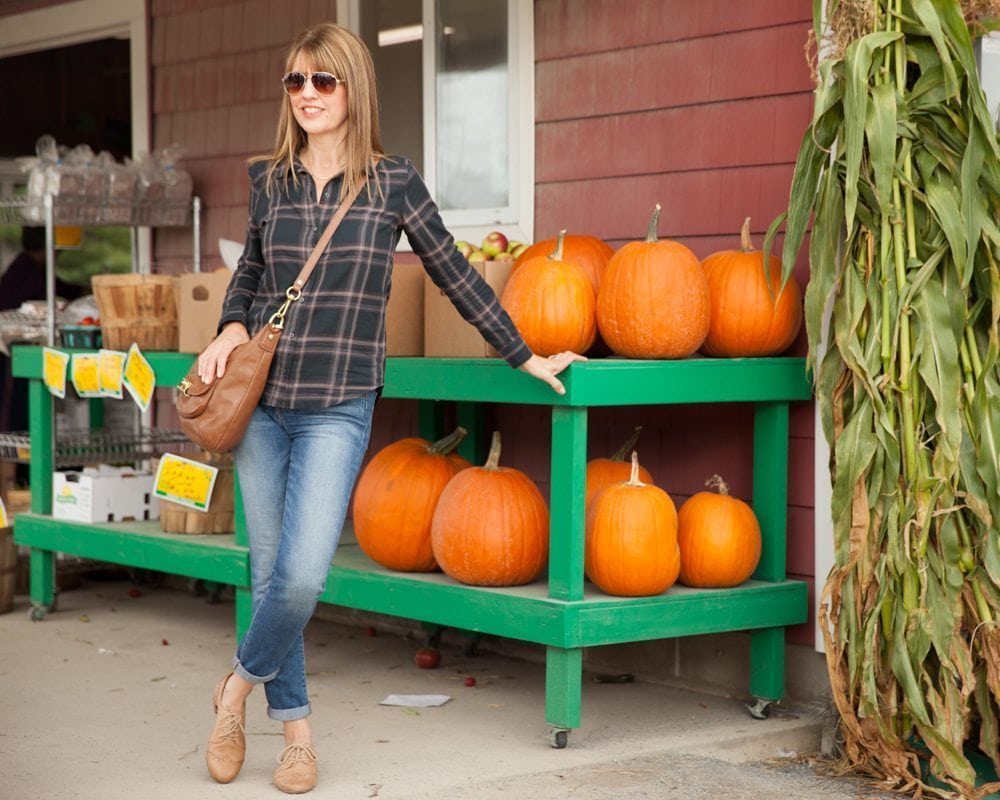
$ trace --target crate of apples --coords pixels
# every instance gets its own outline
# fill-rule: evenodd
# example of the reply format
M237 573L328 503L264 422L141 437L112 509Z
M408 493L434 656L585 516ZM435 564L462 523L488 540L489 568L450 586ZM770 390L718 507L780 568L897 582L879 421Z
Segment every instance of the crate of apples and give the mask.
M478 247L467 241L463 240L456 241L456 248L471 263L491 261L502 262L513 262L527 249L528 245L515 240L510 240L501 232L492 230L482 241Z

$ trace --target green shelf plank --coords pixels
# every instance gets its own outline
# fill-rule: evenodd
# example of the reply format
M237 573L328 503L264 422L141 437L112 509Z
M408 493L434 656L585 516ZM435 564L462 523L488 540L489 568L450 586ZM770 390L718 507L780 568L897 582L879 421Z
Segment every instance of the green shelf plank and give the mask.
M352 542L339 546L321 602L430 622L446 626L565 648L572 648L737 630L746 630L803 623L807 616L806 583L796 581L768 582L752 581L731 589L695 589L676 585L660 596L640 598L608 597L588 585L581 600L564 601L548 597L548 587L543 579L523 586L496 588L461 585L442 573L398 573L375 564Z
M16 516L14 528L15 543L45 551L66 552L91 559L219 582L237 586L249 586L249 560L247 548L235 544L235 536L226 534L196 535L166 533L160 530L158 521L103 523L88 524L55 519L49 516L25 513Z

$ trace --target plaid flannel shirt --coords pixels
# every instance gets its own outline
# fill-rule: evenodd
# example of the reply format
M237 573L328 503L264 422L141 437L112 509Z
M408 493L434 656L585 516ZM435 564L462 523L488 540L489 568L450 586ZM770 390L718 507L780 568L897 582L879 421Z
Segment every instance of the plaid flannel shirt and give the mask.
M403 231L433 282L447 294L464 319L471 323L513 368L522 365L532 354L490 287L458 252L421 177L408 159L381 159L370 171L370 179L381 187L382 194L362 192L342 222L303 289L302 298L292 304L261 403L288 408L322 408L356 397L384 385L386 304L390 289L394 251ZM278 180L267 195L264 184L265 162L258 162L249 168L251 191L246 245L224 299L219 328L232 321L243 322L251 336L263 326L278 307L337 207L342 178L331 178L317 202L312 178L297 161L298 186Z

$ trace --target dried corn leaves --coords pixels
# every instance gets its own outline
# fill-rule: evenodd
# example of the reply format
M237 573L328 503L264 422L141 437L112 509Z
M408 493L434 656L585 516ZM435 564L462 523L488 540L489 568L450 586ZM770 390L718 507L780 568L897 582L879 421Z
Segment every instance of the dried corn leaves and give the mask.
M1000 768L1000 601L1000 381L998 375L1000 155L995 127L981 91L967 13L977 11L954 0L814 0L815 34L820 42L814 115L798 156L787 218L783 262L789 272L812 220L806 317L816 392L826 437L831 444L836 565L826 584L821 611L832 690L840 714L846 762L917 796L980 797L1000 786L978 786L974 759L980 757Z

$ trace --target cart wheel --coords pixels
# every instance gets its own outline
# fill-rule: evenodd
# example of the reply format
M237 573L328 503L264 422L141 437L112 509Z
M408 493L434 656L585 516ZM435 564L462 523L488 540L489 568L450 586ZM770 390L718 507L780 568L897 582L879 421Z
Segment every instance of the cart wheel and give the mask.
M558 749L562 749L567 746L568 740L569 730L562 728L551 728L549 732L549 738L551 747Z
M38 622L43 620L50 609L46 606L42 605L33 605L29 612L29 617L31 621Z
M754 719L761 720L767 719L770 714L770 705L771 701L761 698L755 698L754 705L744 704L749 713Z

